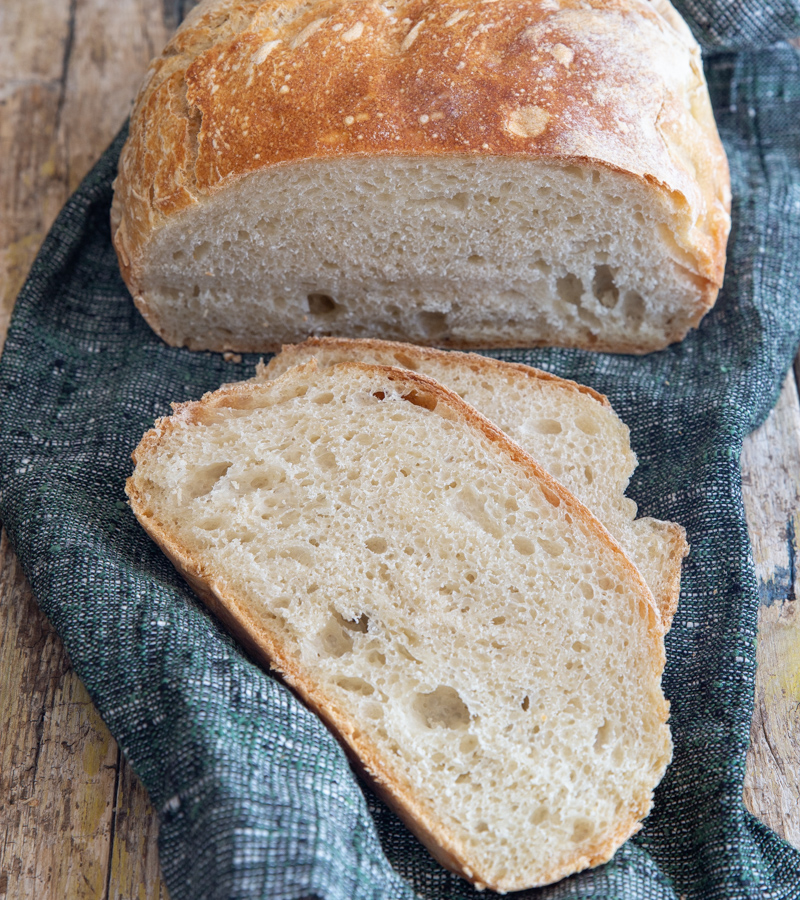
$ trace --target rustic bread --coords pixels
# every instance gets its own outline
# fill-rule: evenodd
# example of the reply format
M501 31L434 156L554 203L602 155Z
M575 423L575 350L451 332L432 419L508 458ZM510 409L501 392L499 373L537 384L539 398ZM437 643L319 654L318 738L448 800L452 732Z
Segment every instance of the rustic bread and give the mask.
M147 321L167 342L197 349L263 351L316 334L385 338L454 347L561 345L631 353L651 351L683 337L713 303L722 280L729 221L729 181L725 156L717 136L697 45L667 0L435 0L207 0L196 8L151 68L134 109L120 167L112 213L113 236L124 278Z
M636 519L636 503L623 495L637 461L630 446L629 430L612 409L607 399L593 390L528 366L500 361L473 354L446 352L401 343L312 337L301 345L288 345L265 366L259 364L257 380L270 379L313 357L324 367L346 360L407 368L433 378L457 394L500 428L593 512L620 545L648 584L660 611L665 630L669 629L678 603L682 561L688 552L685 531L679 524L644 517Z
M378 790L443 864L478 885L508 891L545 883L606 860L640 825L672 752L660 683L665 651L659 615L639 574L589 511L501 432L446 388L424 376L394 368L345 363L320 371L313 359L271 382L229 385L159 420L134 453L136 468L126 487L135 515L201 595L259 657L270 662L335 731Z

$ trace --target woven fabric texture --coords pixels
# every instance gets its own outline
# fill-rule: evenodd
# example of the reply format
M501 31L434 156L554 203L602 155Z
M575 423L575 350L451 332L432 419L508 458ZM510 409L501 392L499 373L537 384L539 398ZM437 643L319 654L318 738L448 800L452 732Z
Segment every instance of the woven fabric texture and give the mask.
M156 417L168 413L170 402L195 398L223 382L251 376L256 358L227 363L220 355L169 348L155 337L131 305L110 244L108 217L121 134L60 214L20 295L0 367L0 513L41 606L62 636L75 667L160 813L160 862L173 900L427 899L453 900L478 896L468 885L440 868L381 803L358 786L336 741L287 689L247 658L204 609L136 523L124 500L123 483L131 468L130 453ZM741 500L739 458L743 436L764 419L773 404L800 339L800 58L787 44L766 51L716 54L707 61L707 75L733 178L733 229L725 287L714 310L684 343L642 358L557 350L503 352L498 357L532 363L605 392L630 428L639 464L629 491L644 513L685 525L693 549L685 567L681 602L668 640L664 690L671 702L675 755L643 830L606 865L520 898L631 900L787 900L800 897L800 856L744 811L741 795L753 694L758 599Z
M672 0L673 4L687 21L700 44L706 48L744 49L765 48L780 40L788 40L800 36L800 0Z

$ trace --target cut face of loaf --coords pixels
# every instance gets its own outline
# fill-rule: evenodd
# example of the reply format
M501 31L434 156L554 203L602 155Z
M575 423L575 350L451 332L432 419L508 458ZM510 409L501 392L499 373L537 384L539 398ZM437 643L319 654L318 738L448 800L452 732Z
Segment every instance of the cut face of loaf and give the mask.
M313 360L270 382L236 384L179 407L146 435L134 455L136 468L126 487L135 515L211 607L326 720L382 795L443 864L480 886L509 891L546 883L608 859L646 815L671 753L666 704L659 684L665 656L660 619L640 575L590 513L503 434L452 393L424 375L348 362L320 372Z
M345 360L401 367L432 377L456 393L506 433L593 512L615 538L648 583L668 631L678 602L682 559L689 553L684 530L679 524L648 518L636 519L636 503L623 495L637 462L630 446L628 428L616 415L606 399L590 389L527 366L502 362L476 355L440 351L397 343L324 338L311 339L300 345L287 346L264 367L259 366L258 380L275 378L293 366L314 357L323 368Z
M441 0L273 2L214 0L199 5L152 68L135 108L122 156L112 215L114 239L125 280L145 318L167 342L197 349L263 351L313 335L383 338L461 348L560 345L621 352L645 353L682 338L713 304L722 281L729 220L728 167L715 128L696 43L669 3L638 0L495 0Z

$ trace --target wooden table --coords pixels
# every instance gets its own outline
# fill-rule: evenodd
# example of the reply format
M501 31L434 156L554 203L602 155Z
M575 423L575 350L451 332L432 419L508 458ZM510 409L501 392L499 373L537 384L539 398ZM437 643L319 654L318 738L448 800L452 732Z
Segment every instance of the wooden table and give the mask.
M0 544L0 900L75 900L79 898L167 898L157 859L157 820L146 793L126 763L70 665L61 642L38 609L4 535ZM43 238L60 208L123 123L148 62L160 49L192 0L2 0L0 7L0 340L5 335L13 303ZM747 440L743 460L745 499L761 593L756 702L744 794L745 804L762 820L800 849L800 617L795 600L795 538L800 528L800 405L795 374L790 372L777 407L765 425Z

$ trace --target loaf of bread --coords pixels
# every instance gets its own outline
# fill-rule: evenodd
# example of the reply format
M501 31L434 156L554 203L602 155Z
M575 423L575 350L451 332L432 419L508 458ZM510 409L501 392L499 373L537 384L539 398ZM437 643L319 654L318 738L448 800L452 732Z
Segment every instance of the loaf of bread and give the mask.
M440 383L414 372L350 362L319 370L313 359L272 381L231 385L176 409L145 436L134 455L136 468L126 487L135 515L197 591L258 657L269 662L338 735L357 765L442 864L481 887L509 891L544 884L606 860L640 825L671 755L666 703L660 687L665 651L660 617L638 572L593 515L506 436Z
M591 389L528 366L504 362L477 355L442 351L399 343L329 338L312 338L300 345L288 345L265 366L258 367L257 380L271 379L312 357L323 367L347 360L406 368L434 378L461 397L513 439L581 502L603 523L639 571L652 592L666 631L671 624L679 598L682 560L688 552L685 531L680 525L647 517L636 519L636 503L623 495L637 461L630 445L628 428L615 413L606 398Z
M146 321L170 344L210 350L265 351L315 335L373 337L460 348L558 345L634 354L655 350L684 337L713 304L723 277L730 197L727 164L715 127L697 45L668 0L204 0L190 15L150 70L135 106L116 184L111 226L123 276Z

